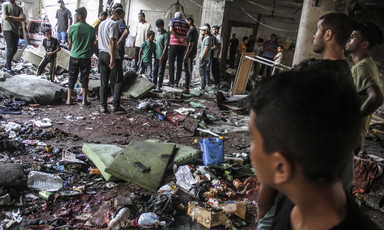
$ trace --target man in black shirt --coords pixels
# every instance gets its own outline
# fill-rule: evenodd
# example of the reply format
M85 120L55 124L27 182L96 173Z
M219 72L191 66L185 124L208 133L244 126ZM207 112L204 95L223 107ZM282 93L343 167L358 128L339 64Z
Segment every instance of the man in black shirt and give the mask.
M57 39L52 37L50 28L46 28L44 31L44 35L47 37L43 40L43 45L46 51L46 54L41 62L38 67L37 76L41 75L41 74L45 68L48 63L50 64L50 79L53 83L54 81L56 65L56 58L57 54L61 49L61 48Z
M250 155L254 169L262 185L275 189L283 194L277 195L277 206L272 229L378 229L371 220L362 214L349 199L342 184L341 175L350 158L361 128L360 104L352 82L349 78L341 77L339 72L327 69L322 66L314 65L304 70L291 71L280 74L274 78L265 79L250 97L251 119L249 124L252 138ZM330 64L340 67L337 63L328 60Z
M57 29L57 33L58 39L61 43L62 40L65 44L67 41L67 35L69 26L72 25L72 15L70 11L66 8L63 0L58 0L59 8L56 13L57 25L56 23Z
M235 64L235 60L236 56L237 47L239 44L239 40L236 38L236 34L234 33L232 34L232 38L229 42L230 46L230 68L234 68Z
M189 93L190 84L192 67L193 67L193 61L195 58L197 53L197 49L198 37L199 35L195 25L194 26L194 22L193 18L190 17L186 19L189 26L189 30L187 34L187 43L188 41L187 48L183 60L184 64L185 78L185 84L184 93Z

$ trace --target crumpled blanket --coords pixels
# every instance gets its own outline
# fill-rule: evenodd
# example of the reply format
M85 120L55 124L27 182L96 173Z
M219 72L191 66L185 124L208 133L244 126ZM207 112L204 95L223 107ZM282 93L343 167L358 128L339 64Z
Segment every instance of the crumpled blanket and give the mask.
M352 189L353 193L357 192L360 193L364 193L368 191L370 189L372 184L374 180L379 174L381 170L379 168L378 163L370 159L365 159L355 156L354 157L354 177L352 185Z

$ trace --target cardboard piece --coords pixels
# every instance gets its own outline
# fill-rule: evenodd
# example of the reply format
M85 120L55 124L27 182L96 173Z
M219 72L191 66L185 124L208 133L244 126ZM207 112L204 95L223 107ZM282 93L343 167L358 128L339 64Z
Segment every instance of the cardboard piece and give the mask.
M105 173L105 168L110 164L111 164L114 158L113 155L114 154L123 150L123 148L121 148L115 145L101 144L91 144L87 143L85 144L84 144L82 149L83 153L87 155L87 156L96 166L100 171L102 175L106 181L114 181L119 179L115 177L114 177L110 174L106 172Z
M132 74L131 72L127 72L125 75L126 81L127 89L123 90L122 95L123 96L127 97L131 96L135 98L140 98L147 94L151 89L155 87L155 85L145 77L137 75L138 74Z
M237 107L241 108L248 107L248 95L235 95L231 97L222 102L223 105L228 105Z
M166 86L164 86L162 87L163 93L163 97L166 98L173 99L178 98L182 98L183 90L182 88L178 88Z
M162 180L168 166L173 160L176 153L175 144L157 143L153 143L142 141L132 141L127 147L118 154L112 162L105 170L107 172L120 179L134 183L155 193L162 184ZM139 162L146 167L149 168L149 172L144 172L134 165L135 162Z
M224 225L226 229L227 228L231 228L232 227L232 223L228 218L225 212L222 211L218 212L211 211L205 208L199 206L198 203L194 202L189 202L188 205L188 215L191 216L193 220L195 220L199 223L205 227L210 229L210 228Z

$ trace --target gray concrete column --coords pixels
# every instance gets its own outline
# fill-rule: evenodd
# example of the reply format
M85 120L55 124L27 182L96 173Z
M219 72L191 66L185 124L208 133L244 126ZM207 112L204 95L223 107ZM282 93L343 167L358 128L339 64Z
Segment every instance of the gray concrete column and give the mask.
M293 65L295 65L306 59L311 58L321 58L320 54L315 54L313 51L313 36L316 32L316 24L319 18L323 15L328 13L335 12L347 13L348 7L350 3L350 0L339 0L329 1L304 0L302 10L298 34L296 44L295 52L293 61ZM315 2L318 2L318 6L314 6Z

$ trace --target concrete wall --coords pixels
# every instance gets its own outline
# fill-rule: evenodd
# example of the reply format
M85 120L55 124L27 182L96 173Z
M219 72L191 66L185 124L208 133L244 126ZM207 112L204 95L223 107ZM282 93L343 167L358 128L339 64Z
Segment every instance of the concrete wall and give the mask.
M127 24L131 27L130 32L133 37L136 32L136 27L138 23L138 13L142 10L146 15L146 19L152 26L152 28L155 28L155 21L160 18L164 20L167 26L170 18L174 17L175 9L174 5L171 7L172 4L176 3L176 0L121 0L121 2L126 8L126 13ZM194 1L186 0L179 0L179 3L184 6L184 12L186 13L187 17L191 16L195 20L195 24L198 25L200 24L201 10L202 10L201 6L203 5L203 0L192 0ZM169 12L167 16L168 10Z

